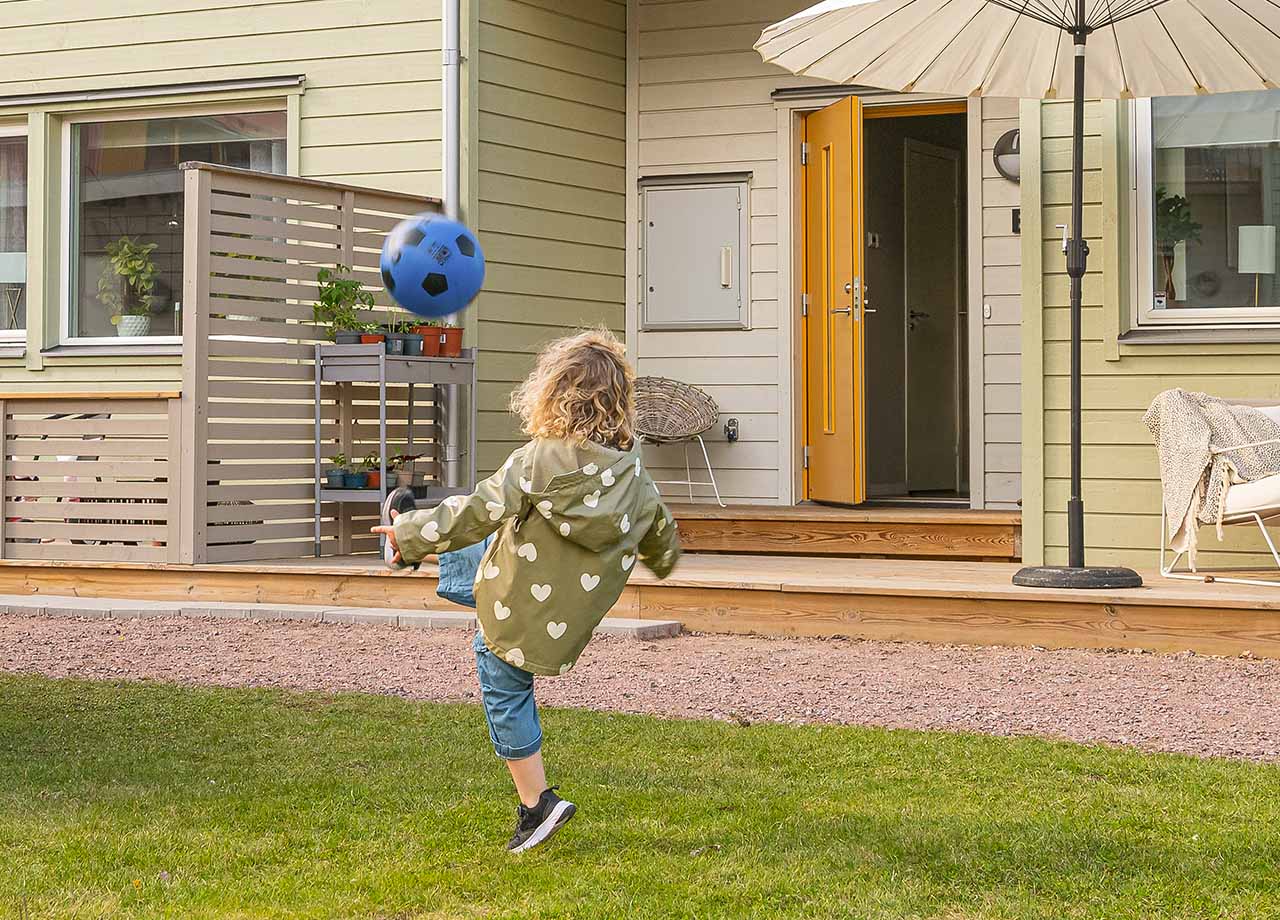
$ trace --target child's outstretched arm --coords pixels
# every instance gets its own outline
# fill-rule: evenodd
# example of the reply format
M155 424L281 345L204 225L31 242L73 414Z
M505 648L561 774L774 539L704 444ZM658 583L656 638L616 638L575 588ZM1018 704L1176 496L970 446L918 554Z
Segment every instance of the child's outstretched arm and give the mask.
M665 579L672 571L681 554L678 532L673 516L664 504L660 503L653 523L639 544L638 551L640 560L660 579Z
M520 512L524 496L518 482L524 470L524 446L513 452L504 465L492 477L480 483L469 497L452 496L434 509L409 512L395 517L393 526L373 527L372 532L386 535L397 552L397 561L402 560L411 564L419 562L427 555L464 547L479 542L499 528L504 520Z

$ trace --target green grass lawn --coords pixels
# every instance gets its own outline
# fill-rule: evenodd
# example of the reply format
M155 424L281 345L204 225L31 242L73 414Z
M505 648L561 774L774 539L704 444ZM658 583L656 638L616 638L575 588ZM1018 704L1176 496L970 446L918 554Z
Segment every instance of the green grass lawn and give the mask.
M679 918L1126 918L1275 917L1280 914L1280 768L1152 755L1031 740L841 728L730 725L556 710L543 713L553 778L580 807L578 818L547 847L515 859L502 850L513 823L513 797L475 707L419 704L372 696L185 689L147 684L86 683L0 676L0 918L74 917Z

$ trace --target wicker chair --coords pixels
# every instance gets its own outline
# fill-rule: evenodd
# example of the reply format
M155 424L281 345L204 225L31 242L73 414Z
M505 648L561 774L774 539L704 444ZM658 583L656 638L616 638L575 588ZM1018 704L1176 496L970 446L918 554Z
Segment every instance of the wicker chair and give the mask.
M713 490L718 506L724 507L702 434L717 422L719 415L718 405L709 394L692 385L661 377L641 377L636 380L637 435L644 442L656 445L684 444L686 480L655 480L655 485L687 486L690 501L694 501L694 488L708 486ZM696 440L701 449L709 477L707 481L692 480L688 446Z

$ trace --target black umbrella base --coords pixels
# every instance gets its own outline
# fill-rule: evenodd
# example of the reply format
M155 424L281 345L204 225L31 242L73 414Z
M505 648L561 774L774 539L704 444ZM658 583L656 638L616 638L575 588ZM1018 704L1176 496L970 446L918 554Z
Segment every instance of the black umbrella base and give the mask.
M1041 588L1098 589L1137 588L1143 585L1142 578L1133 570L1122 567L1077 567L1055 566L1032 566L1020 569L1013 577L1013 583L1019 586Z

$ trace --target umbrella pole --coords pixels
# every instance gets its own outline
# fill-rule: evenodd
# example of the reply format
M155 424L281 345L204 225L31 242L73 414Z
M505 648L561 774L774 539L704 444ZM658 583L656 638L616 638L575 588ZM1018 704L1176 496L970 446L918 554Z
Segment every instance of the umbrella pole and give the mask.
M1066 248L1066 266L1070 281L1070 494L1067 506L1068 566L1038 566L1021 568L1013 578L1015 584L1031 587L1062 588L1121 588L1142 586L1142 578L1133 570L1121 567L1085 567L1084 548L1084 514L1081 467L1082 427L1081 391L1082 281L1086 272L1089 250L1083 230L1083 169L1085 54L1088 27L1084 0L1076 0L1076 27L1071 30L1074 40L1071 236Z

